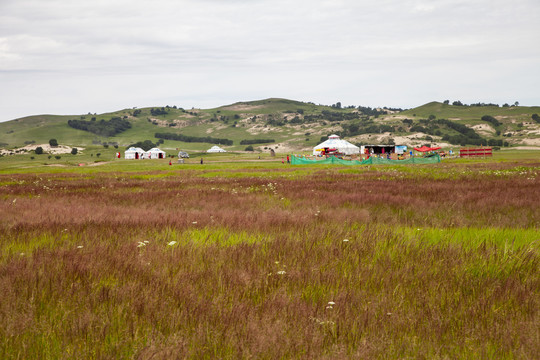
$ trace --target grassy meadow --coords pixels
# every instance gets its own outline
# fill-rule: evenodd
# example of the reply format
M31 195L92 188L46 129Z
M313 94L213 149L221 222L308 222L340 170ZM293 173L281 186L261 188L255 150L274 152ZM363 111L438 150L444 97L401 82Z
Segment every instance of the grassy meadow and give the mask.
M119 161L80 167L71 164L30 166L32 160L0 160L0 359L185 359L339 359L356 358L413 359L534 359L540 351L540 162L534 153L524 157L502 152L491 160L449 160L435 165L342 167L338 166L290 166L265 158L258 162L254 155L209 157L203 166L193 159L188 164L168 166L168 161Z

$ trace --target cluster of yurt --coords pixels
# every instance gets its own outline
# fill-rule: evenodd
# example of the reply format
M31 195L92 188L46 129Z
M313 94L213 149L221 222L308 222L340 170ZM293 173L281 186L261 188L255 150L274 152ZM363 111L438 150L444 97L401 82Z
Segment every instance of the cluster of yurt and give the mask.
M131 147L126 150L124 155L125 159L163 159L166 157L166 153L158 148L153 148L147 151L145 151L138 147Z

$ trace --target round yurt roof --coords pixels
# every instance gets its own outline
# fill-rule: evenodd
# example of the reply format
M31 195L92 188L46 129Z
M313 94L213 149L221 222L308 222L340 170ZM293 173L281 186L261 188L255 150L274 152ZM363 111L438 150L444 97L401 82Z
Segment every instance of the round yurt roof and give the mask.
M227 151L223 149L216 145L217 146L212 146L211 148L207 150L208 153L217 152L225 152Z
M148 152L155 153L155 152L159 153L163 153L165 152L160 149L156 147L154 148L153 148L149 150L148 151Z
M351 154L355 154L360 152L360 148L357 146L341 138L337 135L334 134L329 136L328 140L324 141L313 148L313 154L316 155L321 152L321 149L327 148L336 149L340 152L348 155Z
M141 148L137 147L132 147L128 148L125 152L135 152L142 153L145 151Z

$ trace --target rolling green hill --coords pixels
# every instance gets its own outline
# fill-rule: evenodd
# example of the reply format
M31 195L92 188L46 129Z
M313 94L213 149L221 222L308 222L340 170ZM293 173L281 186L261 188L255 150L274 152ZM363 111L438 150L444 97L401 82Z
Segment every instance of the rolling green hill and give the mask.
M531 115L535 113L540 115L540 106L531 107L515 106L504 107L488 106L457 106L435 102L430 102L430 103L408 110L402 112L403 115L406 115L426 118L433 114L439 118L458 118L461 120L479 120L482 116L487 115L505 117L510 117L517 120L524 121L531 121Z
M82 147L104 144L117 144L121 149L139 141L150 140L157 143L156 133L181 134L187 137L229 139L233 145L225 146L226 150L241 151L246 147L240 144L242 140L270 139L274 142L254 145L255 149L263 150L270 147L285 151L305 151L316 145L323 137L336 133L354 143L363 144L393 143L406 145L437 144L444 146L473 144L485 144L507 146L540 146L540 124L532 119L533 114L540 114L540 107L457 106L434 102L404 111L394 111L361 107L341 108L340 104L328 106L276 98L255 101L241 102L212 109L185 109L174 107L137 108L120 110L112 113L65 116L45 115L31 116L0 123L0 147L8 149L18 148L30 143L39 144L48 143L49 139L56 138L59 144ZM128 121L131 127L112 136L104 136L100 134L74 128L68 125L69 119L88 124L99 129L100 124L104 126L113 118ZM165 149L179 148L191 151L203 151L211 146L210 142L165 140L161 146ZM492 124L481 119L487 114L498 121Z

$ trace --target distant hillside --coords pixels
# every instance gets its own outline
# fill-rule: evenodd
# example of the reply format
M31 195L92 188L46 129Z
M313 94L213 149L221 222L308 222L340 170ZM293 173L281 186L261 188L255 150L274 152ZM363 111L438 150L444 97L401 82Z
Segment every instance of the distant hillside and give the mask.
M178 148L195 151L204 150L215 144L222 144L229 150L244 150L247 144L253 144L255 150L275 149L280 152L297 151L308 151L328 135L335 133L354 143L363 144L400 144L412 146L427 144L446 146L472 145L479 144L497 146L540 146L540 119L534 120L534 114L540 114L540 107L458 106L436 102L432 102L406 111L372 108L363 106L342 108L340 103L329 106L276 98L255 101L240 102L211 109L184 109L174 106L119 110L112 113L65 116L45 115L27 117L0 123L0 148L15 148L31 143L46 143L53 137L61 144L73 146L86 146L94 144L118 144L121 148L143 140L160 141L164 149Z
M430 103L402 112L403 115L407 115L426 118L430 115L434 115L438 118L458 118L461 120L476 120L485 115L504 117L510 117L514 119L519 119L526 122L531 121L532 114L540 114L540 106L533 107L513 106L504 107L490 106L458 106L436 102L430 102Z

